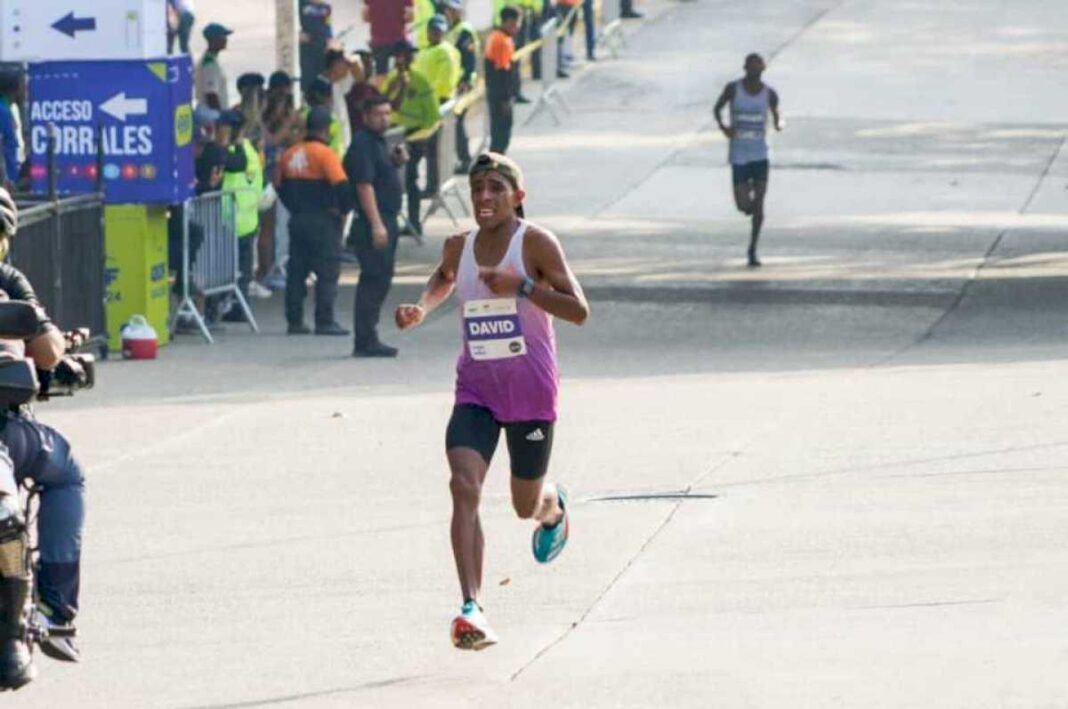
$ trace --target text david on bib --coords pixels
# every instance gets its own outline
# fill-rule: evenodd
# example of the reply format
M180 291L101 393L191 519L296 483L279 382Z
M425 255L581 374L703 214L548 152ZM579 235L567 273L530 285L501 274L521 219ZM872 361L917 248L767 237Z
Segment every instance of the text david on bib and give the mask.
M526 354L526 346L518 313L517 300L506 299L472 300L464 304L464 328L465 338L472 360L489 360L510 358Z

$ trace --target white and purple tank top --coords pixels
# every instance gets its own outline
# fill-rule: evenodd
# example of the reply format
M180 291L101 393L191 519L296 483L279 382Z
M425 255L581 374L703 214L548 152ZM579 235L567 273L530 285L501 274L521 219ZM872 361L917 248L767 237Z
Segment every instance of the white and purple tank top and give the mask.
M557 417L558 381L555 335L551 315L523 298L497 296L480 280L474 247L478 232L474 230L466 237L458 270L456 292L460 302L460 312L463 331L463 349L457 365L456 404L481 406L491 411L497 422L555 421ZM523 258L523 247L528 224L521 220L504 257L496 269L528 277Z

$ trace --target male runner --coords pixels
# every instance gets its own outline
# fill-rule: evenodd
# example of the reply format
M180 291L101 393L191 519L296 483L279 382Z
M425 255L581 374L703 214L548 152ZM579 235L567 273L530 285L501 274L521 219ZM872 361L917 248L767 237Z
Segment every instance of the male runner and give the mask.
M715 120L730 142L729 157L732 169L735 202L739 211L751 217L751 239L748 251L748 266L759 267L761 263L757 256L757 246L764 217L764 207L769 171L769 152L766 134L768 112L772 115L775 129L780 132L784 126L779 113L779 98L775 90L761 81L766 65L762 57L755 53L747 56L744 64L745 78L727 84L714 107ZM729 102L731 111L731 120L729 128L722 120L722 110Z
M582 288L568 266L559 241L551 233L523 219L524 182L518 165L502 155L490 153L478 157L470 171L472 199L478 229L447 239L442 257L417 305L399 305L394 316L400 329L412 329L456 290L460 301L465 344L457 366L456 401L446 435L453 509L451 538L463 599L461 614L451 624L452 643L458 648L480 650L498 642L480 607L484 541L478 512L481 489L503 427L511 461L511 487L513 506L519 517L538 521L532 541L535 560L545 564L560 554L570 535L566 492L556 484L545 482L557 413L558 380L553 315L582 326L590 313Z

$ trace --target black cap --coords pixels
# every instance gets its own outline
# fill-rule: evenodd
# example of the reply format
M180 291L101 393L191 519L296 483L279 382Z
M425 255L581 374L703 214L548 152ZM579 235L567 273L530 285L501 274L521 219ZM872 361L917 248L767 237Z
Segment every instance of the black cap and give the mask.
M257 72L251 72L240 75L237 80L237 87L239 91L245 90L243 88L256 86L262 88L266 81L264 76Z
M202 31L204 38L208 40L222 38L226 37L234 32L230 29L218 23L213 22L205 26Z
M318 132L329 128L333 119L332 111L324 106L318 106L313 108L309 111L306 126L308 132Z
M279 70L271 74L268 81L268 89L285 88L292 86L293 80L287 72Z

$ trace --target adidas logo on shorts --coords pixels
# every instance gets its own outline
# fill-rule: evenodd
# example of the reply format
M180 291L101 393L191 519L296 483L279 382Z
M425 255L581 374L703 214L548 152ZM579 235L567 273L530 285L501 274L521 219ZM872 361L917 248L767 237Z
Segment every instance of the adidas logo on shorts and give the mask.
M536 429L525 436L527 441L536 442L541 442L545 440L545 435L541 429Z

